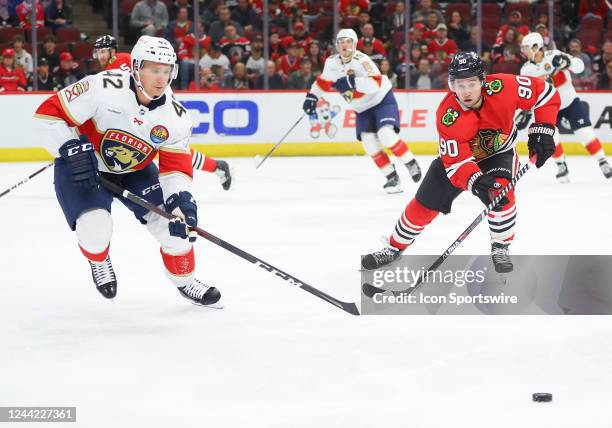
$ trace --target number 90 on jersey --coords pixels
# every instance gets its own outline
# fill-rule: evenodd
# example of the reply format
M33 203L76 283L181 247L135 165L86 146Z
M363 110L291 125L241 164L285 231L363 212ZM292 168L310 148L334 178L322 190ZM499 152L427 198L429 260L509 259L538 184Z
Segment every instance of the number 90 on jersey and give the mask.
M459 153L457 141L452 139L444 140L441 136L439 146L439 155L442 156L457 157Z

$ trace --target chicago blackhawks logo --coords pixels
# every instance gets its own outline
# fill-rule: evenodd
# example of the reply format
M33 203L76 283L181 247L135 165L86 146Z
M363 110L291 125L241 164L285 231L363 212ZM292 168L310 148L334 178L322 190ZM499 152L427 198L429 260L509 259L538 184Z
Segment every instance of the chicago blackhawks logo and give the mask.
M105 134L100 145L100 153L104 163L109 170L117 172L124 172L134 168L138 165L144 162L150 157L154 155L155 151L151 145L144 141L124 131L113 129L108 129Z
M470 144L474 157L478 159L486 157L498 151L504 144L508 137L506 134L502 134L501 129L493 130L495 129L482 129L477 132L475 137L471 140Z
M454 109L450 106L445 113L441 118L441 123L446 126L448 127L454 124L459 116L459 112Z
M500 79L496 79L487 83L486 93L490 96L501 92L504 88L503 83Z
M152 141L156 144L161 144L167 140L169 136L169 134L168 129L161 125L157 125L152 128L152 129L150 133L151 142Z

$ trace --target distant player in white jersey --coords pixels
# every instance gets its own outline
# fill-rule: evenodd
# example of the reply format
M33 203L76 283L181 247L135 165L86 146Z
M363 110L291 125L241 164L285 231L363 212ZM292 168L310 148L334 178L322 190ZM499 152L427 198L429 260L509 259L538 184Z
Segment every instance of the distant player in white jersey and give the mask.
M356 125L357 139L362 142L365 152L371 156L377 166L387 179L384 188L388 193L402 192L398 175L384 148L388 148L407 168L415 183L421 179L421 169L406 143L399 136L400 127L398 106L392 91L392 86L387 76L381 74L374 62L365 54L356 50L357 42L357 34L351 29L341 29L336 36L336 48L338 53L327 58L322 74L315 80L302 108L312 118L316 118L317 100L326 92L338 91L356 112Z
M195 260L192 242L196 239L188 227L198 225L197 205L190 191L193 172L192 157L189 148L192 124L190 116L182 105L174 99L170 84L177 76L176 54L171 44L163 38L141 36L131 52L131 70L109 70L87 77L51 96L41 104L36 113L45 134L41 136L50 152L56 154L54 184L57 198L70 228L75 231L79 247L89 263L96 288L106 298L114 298L117 291L117 281L109 256L109 249L113 226L111 203L115 197L125 205L159 242L161 255L167 276L175 285L182 296L199 305L220 307L220 292L194 278ZM99 184L101 176L179 217L181 221L169 221L111 192ZM159 154L159 169L152 161ZM138 250L134 249L134 258L138 259Z
M596 159L601 170L606 178L612 178L612 169L606 159L601 143L595 134L589 118L586 103L579 98L574 88L570 72L578 74L584 70L584 64L582 60L557 50L544 50L544 42L542 37L538 32L526 34L521 41L521 50L528 60L522 67L520 74L528 76L539 77L553 83L561 96L561 105L557 121L557 127L565 120L569 124L570 128L589 153ZM562 182L569 182L569 173L562 145L557 141L556 151L553 156L558 168L556 178ZM526 114L522 123L526 126L528 121Z

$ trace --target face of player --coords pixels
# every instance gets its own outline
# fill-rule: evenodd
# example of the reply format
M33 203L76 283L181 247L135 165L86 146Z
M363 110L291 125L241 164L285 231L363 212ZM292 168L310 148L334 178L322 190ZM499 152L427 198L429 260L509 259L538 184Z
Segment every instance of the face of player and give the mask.
M104 49L100 49L96 50L96 57L103 68L107 66L109 62L111 57L111 53L110 49L106 48L102 48Z
M163 64L149 61L145 61L143 66L139 71L140 81L146 93L152 97L160 97L164 92L170 81L172 73L172 66L168 64Z
M482 99L482 95L481 91L482 87L480 79L476 76L466 78L456 79L452 86L452 88L460 102L469 108L479 108Z
M521 50L522 54L529 60L534 62L536 51L529 46L521 46Z
M345 59L351 58L354 51L353 43L353 39L346 37L348 38L342 38L338 40L337 45L338 50L341 57Z

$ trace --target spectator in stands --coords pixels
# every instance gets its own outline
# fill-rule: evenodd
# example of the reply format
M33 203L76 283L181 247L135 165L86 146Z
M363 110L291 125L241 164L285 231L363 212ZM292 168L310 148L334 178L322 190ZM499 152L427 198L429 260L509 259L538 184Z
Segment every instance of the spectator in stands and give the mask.
M411 73L411 87L415 89L438 89L442 87L442 86L434 74L432 73L430 61L426 58L420 58L417 69Z
M405 5L403 0L398 0L400 1L396 1L394 11L387 19L385 25L385 32L390 34L397 31L402 32L404 31L405 23Z
M272 32L269 37L269 51L270 59L276 62L279 59L286 53L285 49L281 42L280 37L278 32Z
M447 36L448 32L446 24L440 24L436 29L436 36L428 45L428 50L430 54L434 55L437 59L442 60L446 60L450 61L451 56L455 54L458 50L457 45L454 40L448 38ZM438 52L442 52L442 54L438 54Z
M553 26L553 37L550 37L547 30L546 35L549 39L548 45L545 40L545 46L547 46L547 49L556 49L555 42L556 41L564 39L559 30L559 26ZM537 26L541 24L548 30L548 13L543 12L538 15L535 26L537 32Z
M308 8L306 4L300 0L282 0L279 5L279 9L281 14L290 21L301 20L301 17L308 12Z
M32 27L31 17L32 13L32 0L25 0L16 7L16 13L19 20L19 27L26 29L31 29ZM36 2L36 27L39 28L44 27L45 16L44 15L44 11L42 7L41 2Z
M55 78L62 89L67 87L75 83L84 77L84 74L79 70L78 65L74 60L70 52L62 52L59 56L60 62L60 66L58 71L54 74Z
M416 10L412 15L412 22L417 23L417 22L425 24L428 18L430 12L435 12L438 16L438 22L443 22L443 18L442 13L438 10L432 8L432 0L420 0L419 4L416 9Z
M255 81L258 77L264 73L265 69L265 61L263 57L263 36L259 34L255 36L251 45L251 51L246 60L246 66L248 75L250 80Z
M321 52L319 42L313 41L308 48L307 56L311 62L311 66L313 73L317 76L321 74L325 63L325 58Z
M156 32L167 27L169 20L166 4L159 0L140 0L135 5L130 17L130 26L138 31L140 35L144 35L155 36Z
M287 47L287 54L283 55L278 61L278 73L286 80L291 73L300 69L300 58L298 54L298 47L296 42L292 40Z
M393 71L389 62L388 59L383 59L380 63L380 71L382 75L386 75L389 79L391 83L393 88L397 88L398 84L397 80L397 76Z
M373 40L369 38L364 38L361 44L361 49L364 54L368 55L373 62L379 67L382 60L385 59L385 56L375 51Z
M545 49L554 49L554 44L553 40L549 37L548 28L543 24L537 24L535 27L535 32L539 33L542 37L544 42L544 45Z
M176 19L170 22L167 27L165 36L167 40L171 42L175 49L180 46L183 38L188 34L193 32L193 22L189 18L189 12L187 7L179 7Z
M37 72L37 90L42 91L58 91L60 87L55 78L49 71L49 65L48 61L44 58L40 58L38 62ZM34 90L34 76L31 76L28 82L28 91Z
M18 91L22 92L25 91L27 83L23 70L15 65L15 53L13 49L7 48L2 53L2 62L0 65L0 92L9 92Z
M341 14L351 16L359 16L361 11L368 11L370 3L369 0L339 0L338 10L339 10Z
M273 61L269 60L268 62L267 69L269 88L273 90L285 89L284 81L280 75L276 72L276 66ZM256 88L259 89L264 89L264 76L262 75L257 79Z
M218 83L220 89L225 81L225 77L229 74L231 74L231 71L227 70L224 69L221 65L215 64L210 67L212 73L215 77L215 78Z
M303 57L301 63L300 70L292 72L289 77L287 85L288 89L305 89L309 90L316 79L316 76L312 72L312 63L308 57Z
M306 52L310 44L313 40L312 38L306 31L304 23L299 21L294 24L293 29L294 30L292 36L293 40L298 44L299 56L303 56Z
M503 43L493 46L492 56L494 64L511 63L519 64L522 62L519 41L519 33L513 28L507 28L504 34Z
M262 21L260 16L255 10L251 4L249 0L238 0L238 6L232 11L231 16L234 21L239 23L243 27L245 31L260 31L262 27Z
M357 47L358 50L363 50L364 42L367 38L371 43L375 52L383 57L387 57L387 53L381 40L374 37L374 27L368 23L362 27L362 37L358 40Z
M391 35L390 31L388 35L385 29L387 17L386 14L384 0L375 0L371 3L369 11L368 9L369 22L373 25L375 30L375 34L384 40L387 40Z
M505 39L505 34L509 29L513 29L517 34L517 38L519 42L522 37L530 32L529 28L522 23L522 14L517 10L515 10L510 13L507 23L501 26L496 37L495 45L503 44Z
M425 22L426 29L425 30L426 33L425 38L431 37L435 37L434 34L437 28L444 20L440 20L439 15L434 11L430 11Z
M225 26L225 36L220 41L221 50L223 54L229 58L231 64L234 64L239 61L250 52L250 41L245 37L238 35L236 28L232 25Z
M220 86L216 75L212 72L210 68L202 68L200 75L200 90L212 90L219 89ZM191 81L188 90L194 90L196 89L195 85L195 81Z
M608 90L612 90L612 61L609 61L606 65L605 73L600 74L597 89Z
M181 8L186 8L188 12L188 19L193 21L193 8L192 3L188 0L175 0L171 6L169 12L169 21L173 21L177 20Z
M593 71L597 73L605 73L607 64L612 61L612 40L606 40L602 47L601 53L596 54L593 59Z
M14 36L12 43L12 49L14 50L15 58L15 62L16 66L22 68L27 80L33 72L33 59L31 54L27 52L24 48L25 42L22 36Z
M225 34L225 28L229 25L234 26L236 30L239 35L244 35L244 30L241 24L231 19L231 14L230 10L227 6L223 5L218 8L218 20L212 23L210 26L209 32L213 42L219 42Z
M197 25L199 27L198 32L201 36L197 47L196 49L195 35L193 32L188 34L183 37L178 49L179 73L179 88L184 89L188 88L189 83L194 75L195 63L195 56L196 50L198 48L199 58L203 58L209 50L211 43L211 38L203 33L203 25L200 20Z
M412 27L410 36L412 43L418 44L425 43L425 39L424 37L426 28L424 24L420 23L417 23Z
M212 70L212 65L217 65L221 67L225 72L230 73L230 61L221 51L221 47L219 43L213 41L210 46L209 52L201 58L199 63L200 69L205 68L209 68Z
M608 16L609 10L606 0L580 0L578 10L578 17L582 18L583 16L591 14L592 15L598 16L604 19Z
M0 27L13 26L15 19L15 5L10 3L12 1L16 3L16 0L0 0Z
M570 41L568 45L568 50L571 55L578 58L582 60L584 64L584 72L574 75L578 78L582 78L589 77L592 75L592 64L591 57L587 54L582 51L582 45L580 40L575 38Z
M459 46L461 50L468 51L472 51L477 52L477 47L478 35L479 27L473 26L470 31L470 35L469 39ZM484 40L482 40L482 44L481 46L483 54L486 52L491 52L491 46Z
M470 36L466 26L463 21L463 17L459 11L455 10L452 13L449 19L447 27L448 27L448 37L456 42L457 45L460 45L468 40Z
M48 35L45 39L43 43L43 51L40 57L46 59L49 65L52 74L58 70L60 61L59 60L59 56L56 50L56 38L52 35Z
M72 7L63 0L54 0L45 8L45 14L47 26L51 27L55 32L58 28L69 27L72 25Z
M249 81L247 75L247 70L245 64L238 62L233 65L233 74L225 76L222 88L226 89L239 90L247 90L250 88Z

